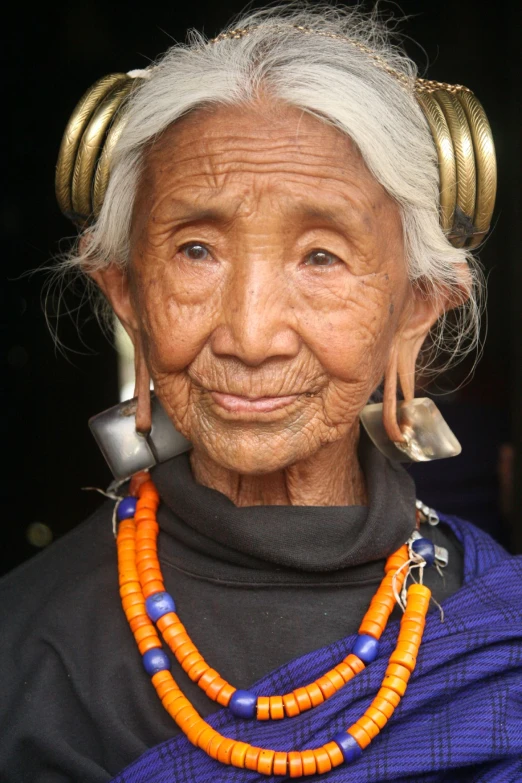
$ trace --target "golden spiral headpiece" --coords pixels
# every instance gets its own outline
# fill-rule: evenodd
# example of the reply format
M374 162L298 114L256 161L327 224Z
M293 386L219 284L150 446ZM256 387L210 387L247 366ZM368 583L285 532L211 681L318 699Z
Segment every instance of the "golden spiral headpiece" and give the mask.
M473 248L479 244L489 229L496 196L496 160L491 128L483 108L471 90L461 85L453 85L417 78L413 85L414 93L428 123L438 155L440 195L440 223L453 246ZM86 92L74 110L63 136L56 171L56 195L61 211L79 227L85 227L98 216L102 206L110 175L113 151L124 125L126 99L145 72L138 71L127 74L119 73L103 77ZM378 54L359 42L331 33L298 27L301 32L346 40L372 57L377 66L385 70L410 90L412 85L407 76L394 70ZM243 38L252 28L230 30L209 42L214 44L222 40Z

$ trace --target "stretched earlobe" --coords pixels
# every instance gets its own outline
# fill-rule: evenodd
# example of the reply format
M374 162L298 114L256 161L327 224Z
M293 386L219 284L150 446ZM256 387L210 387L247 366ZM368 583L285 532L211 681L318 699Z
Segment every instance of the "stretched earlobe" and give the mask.
M150 375L143 353L140 343L136 340L135 347L135 372L136 376L134 396L137 398L137 407L135 416L136 430L142 434L146 435L150 432L152 424L151 408L150 385Z
M391 350L390 357L386 369L384 379L384 388L382 413L383 417L383 424L387 435L390 440L395 443L404 441L403 436L397 421L397 392L398 370L398 349L395 344Z

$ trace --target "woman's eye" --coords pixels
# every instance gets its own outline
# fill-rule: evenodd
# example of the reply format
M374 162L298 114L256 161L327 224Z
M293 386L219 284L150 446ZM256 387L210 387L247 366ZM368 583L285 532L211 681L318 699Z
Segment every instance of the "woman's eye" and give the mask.
M183 246L180 250L189 260L200 261L206 260L210 257L210 253L204 245L196 243L191 243Z
M335 255L327 251L321 250L314 250L306 256L304 264L309 266L324 267L329 267L334 265L341 260Z

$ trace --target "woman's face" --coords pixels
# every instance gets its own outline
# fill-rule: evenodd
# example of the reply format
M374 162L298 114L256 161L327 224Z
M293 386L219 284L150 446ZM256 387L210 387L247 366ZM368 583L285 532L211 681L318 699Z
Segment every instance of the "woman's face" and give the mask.
M393 340L408 314L411 291L407 276L399 209L369 172L355 146L336 129L296 109L269 103L250 108L227 107L193 113L167 130L148 152L133 217L128 327L141 344L157 393L177 428L209 457L224 467L244 473L269 473L311 456L324 445L353 434L361 409L382 377Z

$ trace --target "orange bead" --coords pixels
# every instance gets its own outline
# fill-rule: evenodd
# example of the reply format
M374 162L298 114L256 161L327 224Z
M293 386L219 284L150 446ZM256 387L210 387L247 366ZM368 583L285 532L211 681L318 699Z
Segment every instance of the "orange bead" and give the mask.
M254 746L249 746L249 747L245 755L245 768L252 770L257 770L257 763L259 755L261 752L261 748Z
M140 581L143 588L149 583L154 581L158 581L162 582L162 575L161 570L155 567L151 567L144 570L140 573Z
M136 617L129 621L129 625L133 633L141 627L145 627L150 628L151 624L150 620L148 616L144 614L145 615L140 615Z
M396 604L395 599L392 590L382 589L380 587L370 603L370 607L377 606L381 606L385 607L390 614Z
M122 599L128 595L139 593L141 593L141 587L139 581L132 581L128 582L120 588L120 596Z
M198 681L198 685L204 690L210 685L213 680L220 677L219 673L216 670L209 668L200 678Z
M369 709L375 709L386 717L386 719L390 719L393 714L395 707L390 702L385 699L381 697L376 697L373 701Z
M362 728L367 733L372 741L380 732L380 728L378 724L373 721L369 715L366 713L359 718L355 723Z
M173 699L169 699L170 694L167 694L164 698L165 702L169 701L168 707L166 708L170 715L175 720L180 712L188 707L193 709L191 704L182 693L180 697Z
M257 720L268 720L270 717L270 701L269 697L265 697L259 696L257 699Z
M410 620L408 616L404 613L400 626L400 631L412 631L418 633L422 633L424 630L426 622L423 618L422 622L414 620Z
M399 634L398 641L405 642L409 642L416 645L419 647L421 643L422 639L422 635L423 634L407 630L401 630Z
M316 769L317 773L324 773L330 771L332 768L332 766L328 752L323 748L325 747L321 747L313 750L316 762Z
M235 745L235 740L228 738L224 738L224 741L219 745L218 751L217 760L222 763L226 764L230 764L230 761L234 745Z
M206 752L211 741L213 737L217 735L217 732L211 727L207 725L205 729L199 736L197 742L199 748Z
M205 691L207 697L214 701L216 700L220 692L227 684L227 683L223 678L219 677L212 681Z
M347 731L357 742L363 750L371 743L371 738L365 730L357 722L350 727Z
M172 675L169 670L162 670L158 672L151 676L151 681L155 687L166 682L174 682Z
M120 538L117 542L117 549L121 556L124 553L132 553L136 551L136 546L133 538L131 539Z
M385 624L379 624L370 620L364 620L361 624L358 631L359 634L365 634L369 635L378 640L381 636L384 630Z
M336 691L331 681L324 676L319 678L316 682L322 692L325 699L330 698Z
M355 674L353 670L350 666L343 661L335 667L335 671L339 673L343 679L345 684L354 678Z
M414 643L409 641L402 640L400 636L396 646L396 651L403 653L407 653L416 659L419 651L419 644Z
M268 775L272 773L273 764L275 753L275 751L268 749L262 749L258 756L257 765L257 771L261 774Z
M143 586L143 593L145 598L147 598L155 593L160 592L165 592L165 587L162 581L158 580L150 582Z
M206 671L210 668L206 662L202 659L193 664L191 668L187 670L187 674L191 680L197 683L201 676Z
M160 683L156 686L156 691L160 699L164 698L169 691L179 690L174 680L170 680L172 681L168 681Z
M289 774L290 778L295 778L303 776L303 767L302 762L301 753L296 751L288 752L288 762Z
M206 729L208 725L203 719L201 719L186 732L187 739L194 745L199 748L198 741L200 736Z
M400 695L395 691L382 685L377 694L377 698L382 698L386 700L393 705L394 708L397 707L400 702Z
M176 645L174 651L177 659L180 664L182 664L183 660L188 656L198 652L192 641L188 641L183 644Z
M176 705L175 716L176 722L181 729L187 720L191 720L195 712L194 708L189 701L188 704L181 704Z
M303 686L293 691L293 694L299 706L300 712L304 712L312 707L312 703L309 695L307 691Z
M342 661L351 667L350 668L354 671L355 675L365 668L365 665L361 659L357 656L351 653Z
M172 625L177 624L181 625L179 618L177 614L173 612L169 612L159 618L157 622L157 626L162 632Z
M230 763L234 766L241 768L244 768L245 764L245 760L246 754L250 746L249 744L244 742L236 741L233 748Z
M412 673L414 669L416 664L416 658L412 655L401 650L396 649L392 654L389 659L390 663L399 664L405 667Z
M308 775L316 773L316 761L315 756L313 750L306 750L301 752L301 756L303 769L303 775Z
M297 716L300 712L299 706L295 697L293 693L283 695L283 701L285 712L287 717L292 717Z
M221 704L221 705L227 707L233 694L236 690L236 688L226 682L223 687L219 692L216 698L217 703Z
M270 713L270 718L276 720L284 718L285 714L284 711L283 700L281 696L276 696L269 697Z
M138 643L138 648L141 655L143 655L148 651L152 649L161 649L162 645L157 635L150 635Z
M286 775L288 768L288 754L285 752L276 752L274 756L272 772L275 775Z
M223 736L216 732L212 738L208 746L206 751L208 755L217 760L219 747L225 739Z
M426 585L422 584L413 584L408 587L407 597L414 596L418 597L423 598L428 601L431 599L431 591Z
M182 668L187 672L192 668L195 663L204 661L200 653L196 651L189 655L184 658L182 664Z
M171 648L174 652L187 643L191 643L191 639L186 632L179 632L176 626L171 626L162 634L165 640L169 639L169 644Z
M373 702L372 705L365 710L365 715L369 717L380 729L384 728L388 720L388 716L377 708L373 706Z
M128 621L130 622L133 619L137 617L145 617L148 623L150 623L149 619L145 612L145 608L143 603L141 603L130 607L124 611Z
M138 564L138 573L141 580L150 571L154 571L154 573L161 572L158 559L148 558Z
M382 682L383 687L385 687L395 691L398 695L402 697L406 691L407 685L405 681L398 677L394 676L385 676Z
M324 745L324 749L329 755L332 767L338 766L344 763L344 758L342 753L337 743L333 741Z
M336 691L340 690L345 684L343 677L334 669L325 673L325 677L331 681L333 686Z
M385 672L387 676L394 676L398 677L403 680L407 683L411 675L410 669L399 664L394 663L390 663L387 668Z
M163 632L163 637L166 643L174 650L178 646L190 640L183 625L177 623L170 626L165 630Z
M423 629L425 625L427 612L409 611L407 610L403 616L403 621L406 622L406 621L413 622L417 624Z
M165 709L172 715L172 711L176 711L171 709L172 705L177 701L182 698L184 699L183 695L178 688L168 691L161 699L162 703Z
M122 606L124 611L133 606L140 605L144 607L144 602L142 594L133 593L129 595L122 599Z
M315 682L305 686L307 692L310 698L312 706L314 707L324 702L325 698L322 691L319 686L317 682Z
M370 606L364 618L368 617L376 622L384 621L385 623L389 617L390 611L388 606L381 603L375 602L371 602Z

